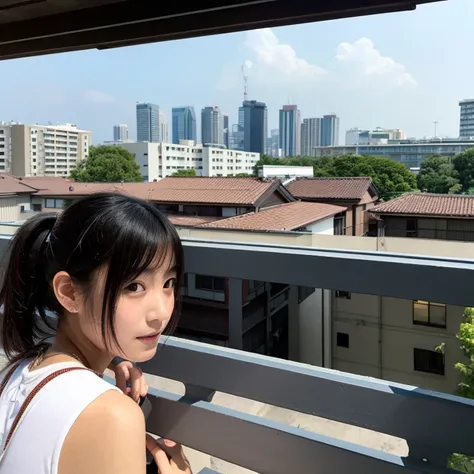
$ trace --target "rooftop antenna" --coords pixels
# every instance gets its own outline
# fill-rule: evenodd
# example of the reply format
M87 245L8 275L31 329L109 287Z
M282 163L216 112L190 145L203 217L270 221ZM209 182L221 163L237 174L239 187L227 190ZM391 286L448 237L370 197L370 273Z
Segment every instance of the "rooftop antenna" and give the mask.
M242 65L241 69L244 82L244 101L247 101L248 99L248 75L245 74L245 65Z
M439 122L437 121L433 121L434 125L434 137L436 140L437 136L437 127Z

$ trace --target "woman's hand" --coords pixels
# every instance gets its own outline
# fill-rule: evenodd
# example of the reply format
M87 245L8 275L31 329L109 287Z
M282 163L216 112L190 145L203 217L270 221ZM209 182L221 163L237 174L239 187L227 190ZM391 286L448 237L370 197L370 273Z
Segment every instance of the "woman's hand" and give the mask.
M146 383L145 378L140 368L134 365L129 361L121 361L118 365L111 367L115 374L116 386L121 389L123 393L130 396L133 400L138 401L140 397L144 397L147 395L148 387Z
M153 457L158 467L159 474L192 474L189 462L185 456L181 445L169 440L160 439L156 440L151 436L147 434L146 437L146 445Z

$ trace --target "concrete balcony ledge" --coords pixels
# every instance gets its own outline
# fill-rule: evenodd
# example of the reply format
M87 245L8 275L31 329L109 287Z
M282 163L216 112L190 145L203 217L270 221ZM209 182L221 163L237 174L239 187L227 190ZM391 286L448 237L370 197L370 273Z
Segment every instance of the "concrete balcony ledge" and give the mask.
M474 401L408 386L272 358L175 338L167 338L154 360L141 365L150 383L150 397L153 407L147 427L150 432L175 440L208 456L206 465L195 467L195 472L204 467L223 473L254 472L270 474L342 473L450 472L446 468L448 458L453 452L474 455Z

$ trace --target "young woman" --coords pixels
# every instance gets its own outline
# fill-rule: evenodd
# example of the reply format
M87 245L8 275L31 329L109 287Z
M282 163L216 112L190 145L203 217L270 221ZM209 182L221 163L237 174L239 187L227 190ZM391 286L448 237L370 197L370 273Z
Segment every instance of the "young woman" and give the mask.
M4 455L0 460L0 474L146 474L146 447L152 453L161 474L191 473L180 446L170 442L156 442L152 437L145 437L145 423L143 413L134 398L147 392L140 377L130 375L131 364L118 367L122 382L131 376L133 397L126 396L100 377L116 356L136 362L147 361L155 355L159 337L176 324L178 293L183 271L183 253L179 237L170 222L151 203L119 194L93 194L76 202L60 214L40 214L27 221L14 236L0 294L0 307L3 306L1 344L10 363L3 372L0 401L0 445ZM58 327L52 346L44 344L46 311L58 314Z

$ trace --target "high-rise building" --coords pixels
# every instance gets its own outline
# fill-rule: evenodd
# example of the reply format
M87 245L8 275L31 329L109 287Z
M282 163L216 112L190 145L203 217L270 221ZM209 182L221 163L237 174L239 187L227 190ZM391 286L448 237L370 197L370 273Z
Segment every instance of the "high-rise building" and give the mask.
M210 106L202 109L201 116L201 139L203 144L223 144L223 126L221 114L219 107L215 106Z
M162 142L168 143L170 142L169 137L169 125L168 120L164 112L160 110L159 115L159 141Z
M129 134L128 125L124 124L117 124L119 125L114 125L113 130L113 141L116 142L125 142L129 140Z
M284 105L283 107L279 112L279 147L282 151L283 155L287 157L291 157L300 155L301 149L300 145L301 135L301 119L300 112L297 105Z
M337 146L339 143L339 123L340 119L336 114L324 115L322 119L321 130L321 146Z
M301 127L301 154L304 156L314 156L314 147L321 145L321 126L322 118L309 118L303 120Z
M194 107L190 106L186 106L182 107L177 107L172 109L172 142L178 145L180 140L190 140L197 141L196 122Z
M266 153L267 127L267 108L265 103L253 100L249 101L244 101L242 107L243 111L244 139L244 151L259 153L263 154Z
M227 114L223 114L223 134L224 144L226 148L230 149L230 137L231 131L229 128L229 115Z
M459 103L460 107L460 129L459 136L462 138L474 137L474 99L467 99L463 100Z
M160 109L158 105L147 103L137 103L136 108L137 130L137 142L160 142Z
M80 161L87 157L92 140L92 135L90 131L80 130L75 125L67 124L54 126L50 125L28 125L11 122L0 122L0 172L10 173L17 176L31 176L68 177Z

